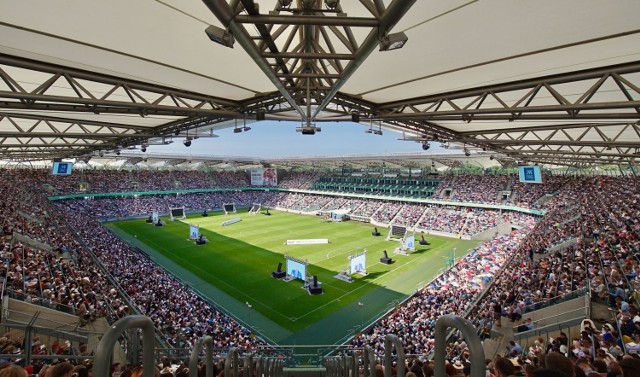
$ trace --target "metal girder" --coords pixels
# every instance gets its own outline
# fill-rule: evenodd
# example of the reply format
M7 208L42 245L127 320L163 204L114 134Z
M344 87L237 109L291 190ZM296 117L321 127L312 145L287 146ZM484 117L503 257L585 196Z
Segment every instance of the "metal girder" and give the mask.
M102 113L113 114L136 114L143 117L152 115L159 116L217 116L231 118L241 117L239 112L235 111L204 108L205 103L201 102L194 106L175 101L173 106L162 105L156 104L157 100L152 103L145 100L141 102L130 102L80 97L71 97L41 94L0 91L0 108L18 109L23 110L91 113L98 114Z
M550 165L569 165L586 163L602 165L619 164L623 163L626 164L634 164L640 162L640 157L632 157L628 156L623 158L606 156L602 157L574 157L568 156L564 157L546 156L524 156L526 161L536 163Z
M252 0L240 0L235 3L242 8L234 9L224 0L202 0L212 12L230 31L263 72L272 82L280 94L308 125L316 121L320 112L325 110L339 90L378 44L380 36L386 34L417 0L394 0L385 8L382 2L361 1L362 6L368 10L372 17L348 17L339 5L334 9L323 9L321 0L309 2L296 2L294 8L286 8L291 15L280 14L284 10L277 1L274 10L268 14L260 14ZM352 31L353 27L370 28L369 33L363 41L358 41ZM259 37L253 39L246 25L251 25L257 30ZM342 43L349 53L338 53L334 43ZM349 61L344 68L343 61ZM242 9L247 14L239 14ZM276 45L275 40L283 42Z
M266 59L260 55L260 52L248 31L240 24L234 21L235 13L233 9L223 0L202 0L206 5L218 19L221 23L229 28L234 37L247 53L253 58L256 63L292 107L302 116L304 116L304 112L291 95L284 87L283 83L276 77L272 68ZM259 29L262 36L269 46L272 53L277 53L278 51L264 24L256 25ZM285 73L289 72L283 61L277 59L278 66L282 68ZM246 10L251 14L255 15L256 11L252 3Z
M15 119L24 119L37 121L54 122L63 123L71 125L86 126L95 126L99 128L98 130L103 129L115 130L120 129L138 131L149 131L151 127L132 125L121 123L99 121L87 119L79 119L68 117L63 117L41 114L35 114L0 111L0 121L4 118Z
M640 83L632 82L640 71L640 62L629 63L575 72L554 75L439 94L384 103L377 106L380 111L379 118L385 120L414 119L425 119L435 121L455 120L470 122L476 120L531 120L592 119L640 119L640 101L635 99L640 93ZM619 92L615 101L592 101L595 95L612 95L601 90L606 81L612 82ZM576 87L567 88L563 85L569 83L582 83L581 93L575 93ZM563 94L566 89L572 91ZM572 101L571 97L578 98Z
M234 17L235 21L242 24L274 24L297 25L330 26L361 27L378 27L378 19L374 18L358 17L345 17L325 16L303 15L259 15L238 15Z
M463 138L457 140L455 142L473 144L481 144L495 146L567 146L569 143L571 146L616 147L627 147L634 148L640 146L640 141L611 142L609 141L581 141L577 140L573 141L551 140L523 140L515 139L509 140L479 139L469 138L467 139Z
M87 100L87 105L101 105L94 100L103 100L105 106L112 102L119 103L129 108L135 105L149 105L149 111L165 102L170 102L174 108L192 109L201 108L230 112L238 108L238 103L230 100L176 89L77 69L12 56L4 54L0 54L0 76L11 90L0 91L0 98L18 99L22 102L38 100L37 95L48 95L55 83L57 86L64 85L67 90L74 93L75 97L67 96L50 96L53 98ZM34 92L28 92L18 85L7 72L1 69L3 65L15 67L50 74L50 76L43 75L43 80ZM94 92L87 87L83 82L93 82L110 86L106 93ZM112 97L126 98L129 102L122 100L116 101L109 99ZM73 103L84 103L80 101L69 101Z
M355 59L350 62L341 73L342 77L336 81L329 92L325 95L324 99L316 109L310 118L315 118L319 112L323 110L348 80L375 48L378 45L380 36L384 35L395 26L415 2L417 0L393 0L381 14L378 27L370 31L370 32L355 54Z

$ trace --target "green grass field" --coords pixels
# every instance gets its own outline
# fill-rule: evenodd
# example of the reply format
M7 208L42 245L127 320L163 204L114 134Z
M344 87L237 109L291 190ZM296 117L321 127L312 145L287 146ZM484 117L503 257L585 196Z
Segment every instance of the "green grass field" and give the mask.
M334 344L358 331L440 272L453 248L457 248L456 257L461 257L478 242L428 236L431 246L417 246L417 251L407 256L394 255L393 251L400 243L385 240L386 233L379 237L371 237L373 225L356 222L322 222L319 217L272 211L273 216L251 215L245 212L227 215L193 216L183 221L167 222L165 227L157 227L147 224L142 220L130 220L104 224L123 238L145 251L158 263L263 336L278 344ZM272 278L271 273L281 261L285 267L284 254L308 260L307 274L318 276L324 290L322 295L309 295L299 280L286 282ZM334 276L349 266L348 256L358 253L367 248L367 276L355 275L352 283L343 282ZM197 246L188 239L189 223L198 224L201 232L210 241L205 246ZM327 237L331 243L316 245L285 245L286 239L306 239ZM396 262L391 265L378 263L384 249ZM238 216L243 221L223 227L222 222Z

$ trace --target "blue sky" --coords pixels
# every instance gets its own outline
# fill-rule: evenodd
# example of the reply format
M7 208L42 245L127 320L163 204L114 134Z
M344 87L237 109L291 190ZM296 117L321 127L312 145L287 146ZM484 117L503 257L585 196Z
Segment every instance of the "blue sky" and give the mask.
M303 135L294 130L301 124L297 122L286 122L264 121L250 124L251 131L234 134L232 128L216 131L220 138L201 138L193 141L192 146L187 149L182 143L182 139L175 139L173 144L166 146L150 146L147 152L158 153L187 153L197 155L223 155L271 158L283 157L320 156L332 156L339 155L423 152L420 144L415 142L397 140L403 135L393 132L383 130L383 135L377 135L365 133L368 127L350 122L321 123L322 132L311 135ZM433 143L429 152L433 153L439 149L437 143Z

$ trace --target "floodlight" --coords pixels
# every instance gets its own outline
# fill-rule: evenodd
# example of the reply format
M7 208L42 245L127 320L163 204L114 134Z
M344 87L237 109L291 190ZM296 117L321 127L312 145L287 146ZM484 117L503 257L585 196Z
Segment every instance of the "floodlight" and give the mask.
M408 40L408 38L404 32L400 32L398 33L388 34L383 37L380 41L379 47L379 51L388 51L402 48Z
M422 149L426 151L427 150L430 148L430 144L429 142L426 142L422 143Z
M312 9L315 5L316 0L302 0L302 7L305 9Z
M367 133L371 134L373 131L370 127L369 129L365 130L365 133Z
M233 133L240 133L242 132L242 128L234 128Z
M245 126L241 129L245 132L250 131L251 129L251 127L247 126Z
M382 135L383 133L384 132L380 129L378 130L373 130L373 134L376 135Z
M141 145L141 150L143 153L147 151L147 149L148 145L144 144Z
M281 6L287 8L291 6L292 0L280 0L280 2Z
M470 151L469 150L465 148L464 151L465 156L467 156L467 157L471 155Z
M205 30L206 33L210 40L221 45L231 48L233 47L235 41L233 35L226 30L216 26L210 24Z
M334 9L338 6L340 1L338 0L325 0L325 2L326 6L330 9Z
M192 143L192 142L191 138L185 138L183 141L184 146L186 147L190 147Z
M297 127L295 131L300 132L304 135L315 135L316 132L321 132L321 128L320 127L308 126L304 126L300 127Z
M262 107L256 110L256 119L257 121L261 121L265 120L266 109Z
M360 121L360 115L359 111L355 110L352 110L351 112L352 122L357 123L361 122Z
M490 160L494 160L495 157L492 155L490 156Z

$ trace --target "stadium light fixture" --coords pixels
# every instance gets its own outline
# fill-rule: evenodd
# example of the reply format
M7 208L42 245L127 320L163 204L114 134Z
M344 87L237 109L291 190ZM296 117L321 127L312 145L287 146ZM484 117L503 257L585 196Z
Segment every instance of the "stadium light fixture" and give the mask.
M357 123L361 122L360 121L360 114L358 110L352 110L351 113L352 122Z
M471 152L466 148L465 147L464 152L465 156L469 157L471 154Z
M183 140L183 143L185 147L190 147L192 143L192 139L189 137L188 137Z
M209 25L205 30L205 32L211 41L212 41L226 47L233 48L235 41L233 35L229 31L213 25Z
M141 147L141 152L145 153L147 150L148 145L144 144L142 144Z
M300 132L303 135L315 135L316 132L321 132L321 128L320 127L312 126L302 126L296 128L296 132Z
M251 129L251 127L247 126L245 126L241 129L245 132L250 131Z
M379 47L379 51L389 51L399 49L405 45L408 40L408 38L404 32L395 33L384 35L380 41Z
M422 149L426 151L427 150L430 148L430 143L427 141L422 143Z
M325 2L326 6L330 9L336 9L340 2L339 0L325 0Z
M289 8L291 6L292 2L292 0L280 0L280 2L281 6L285 8Z

